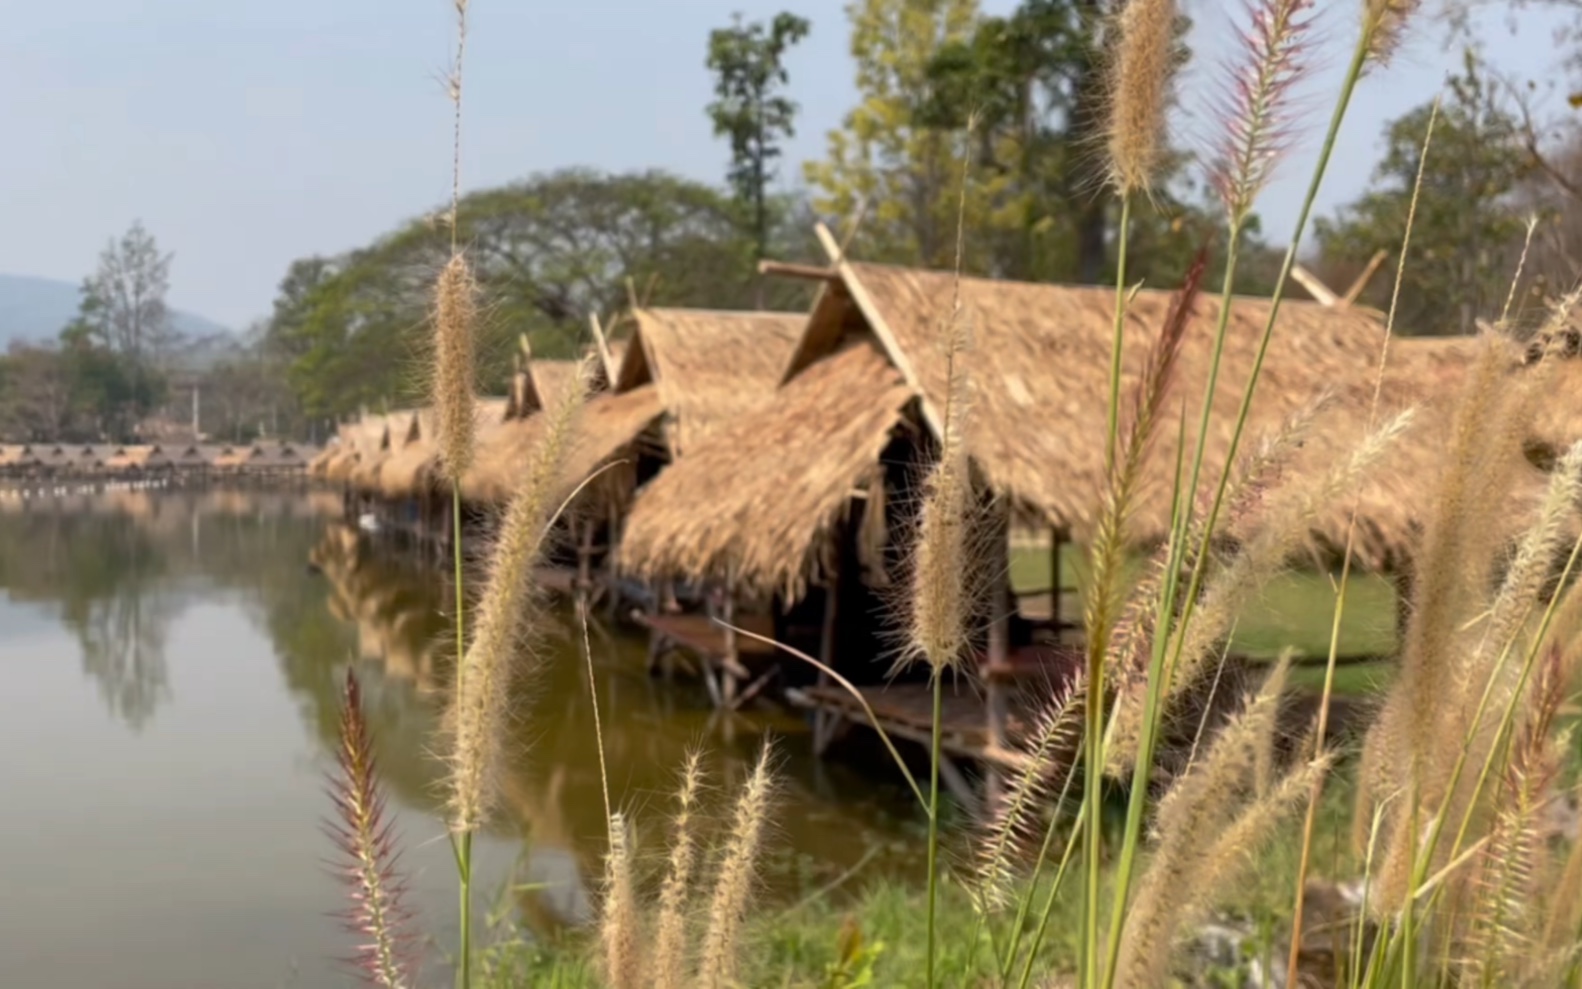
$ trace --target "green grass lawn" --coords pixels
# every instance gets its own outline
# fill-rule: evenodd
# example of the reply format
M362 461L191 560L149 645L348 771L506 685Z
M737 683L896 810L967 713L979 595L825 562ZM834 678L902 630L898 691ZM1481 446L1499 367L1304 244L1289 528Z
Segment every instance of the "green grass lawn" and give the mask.
M1241 612L1233 637L1232 648L1249 655L1272 658L1286 648L1294 648L1299 658L1320 661L1328 654L1338 589L1338 576L1308 571L1291 571L1277 577ZM1390 581L1374 574L1351 574L1339 637L1339 655L1390 655L1395 649L1395 591ZM1042 547L1017 547L1011 552L1011 581L1018 591L1047 589L1050 585L1050 553ZM1371 692L1389 677L1388 665L1373 663L1338 668L1336 690L1341 693ZM1082 548L1067 546L1062 554L1061 586L1067 592L1064 608L1067 615L1076 614L1080 567L1083 563ZM1295 682L1315 686L1322 684L1322 665L1296 670Z

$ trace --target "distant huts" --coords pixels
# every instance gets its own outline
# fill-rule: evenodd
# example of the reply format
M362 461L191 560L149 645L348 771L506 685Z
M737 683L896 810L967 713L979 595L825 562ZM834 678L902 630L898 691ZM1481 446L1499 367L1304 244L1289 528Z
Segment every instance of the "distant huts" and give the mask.
M227 474L244 475L251 478L303 475L316 452L288 442L262 441L248 446L136 444L28 444L0 446L0 477L14 480L45 479L89 484L101 481L160 478L184 480Z

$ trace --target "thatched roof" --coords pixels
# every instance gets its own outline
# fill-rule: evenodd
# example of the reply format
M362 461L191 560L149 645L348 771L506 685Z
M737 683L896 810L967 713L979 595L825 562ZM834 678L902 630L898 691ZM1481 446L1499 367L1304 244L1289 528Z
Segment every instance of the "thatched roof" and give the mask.
M409 423L412 412L404 413L408 420L397 427L403 413L393 413L385 415L366 415L356 422L342 425L339 430L338 451L326 459L322 476L331 482L355 484L353 475L372 466L372 462L387 450L392 428L405 428Z
M804 369L775 395L771 404L737 418L704 440L638 492L627 520L620 549L621 567L640 576L734 577L740 586L765 591L799 584L816 566L824 535L836 524L855 490L866 486L880 471L879 457L912 394L875 341L858 339Z
M169 465L170 459L159 446L137 445L120 447L103 463L104 469L111 471L125 471L142 470Z
M579 413L565 472L566 492L589 476L657 419L662 407L655 388L645 387L622 394L603 393L590 398ZM506 502L514 492L529 454L539 440L546 417L537 414L529 418L505 421L485 426L479 436L475 463L463 478L462 491L467 500L494 503Z
M672 456L678 456L710 432L769 401L806 323L805 313L751 312L656 308L635 310L636 328L631 337L615 383L617 392L652 383L657 385L669 419L666 437Z
M1024 512L1085 539L1100 509L1115 295L1113 288L1035 284L960 278L961 310L972 342L966 360L973 411L968 428L967 449L993 489ZM941 334L958 280L950 273L843 262L840 282L823 295L786 374L793 375L859 325L871 328L909 384L921 395L924 418L937 434L944 407L948 374ZM1384 331L1375 314L1288 300L1282 305L1242 443L1244 453L1327 390L1341 409L1367 408ZM1268 299L1233 299L1204 464L1205 476L1216 477L1223 466L1238 409L1269 311ZM1201 298L1185 341L1168 408L1189 410L1189 438L1207 379L1220 300L1209 293ZM1123 387L1136 381L1146 352L1159 333L1170 301L1169 292L1142 290L1128 308ZM1133 522L1140 537L1155 537L1167 529L1175 449L1168 429L1148 463L1148 493ZM1363 553L1367 563L1382 566L1404 551L1412 533L1405 517L1394 511L1387 486L1365 501L1381 512L1367 523L1378 537ZM1351 449L1363 432L1364 421L1344 415L1319 427L1343 449ZM1399 377L1385 395L1384 413L1419 396L1409 377ZM1317 538L1343 542L1344 522L1326 518L1318 526Z

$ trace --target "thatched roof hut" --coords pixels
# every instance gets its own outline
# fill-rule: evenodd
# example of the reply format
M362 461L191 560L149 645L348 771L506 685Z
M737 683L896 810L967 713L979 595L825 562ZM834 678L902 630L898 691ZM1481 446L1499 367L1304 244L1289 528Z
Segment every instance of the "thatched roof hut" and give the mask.
M109 472L123 472L138 468L149 453L149 447L131 446L116 446L108 458L103 461L103 469Z
M824 537L837 523L854 492L868 491L881 472L880 455L913 395L875 340L858 338L806 368L779 391L773 402L724 426L657 477L638 494L627 520L620 549L622 567L641 576L733 577L740 586L765 591L796 585L817 568Z
M645 386L623 394L605 393L593 396L577 414L564 474L567 494L645 430L661 413L660 399L654 387ZM546 417L538 415L523 419L504 420L480 432L475 462L463 478L462 492L467 501L498 503L508 500L517 488L525 464L542 435Z
M399 437L392 436L391 452L378 468L378 492L386 498L395 499L438 491L441 485L437 425L432 410L424 408L414 415L404 435ZM511 403L509 399L482 398L475 401L475 418L480 456L487 437L505 422Z
M333 483L350 484L354 473L366 460L377 456L386 445L390 426L390 415L365 415L358 421L340 426L336 453L327 458L322 473L324 479Z
M219 451L210 465L216 470L233 472L238 471L244 466L250 454L250 447L225 445Z
M851 456L860 447L874 471L885 437L901 418L896 381L873 372L868 396L840 394L845 415L872 427L855 446L829 441L838 421L794 389L808 374L834 375L825 364L865 340L916 403L918 425L937 439L945 408L947 369L942 333L956 291L971 341L966 363L971 411L966 448L988 488L1021 515L1080 541L1093 530L1101 500L1115 294L1113 288L1012 283L872 264L838 263L832 271L784 374L782 392L771 407L681 460L638 496L620 550L623 567L645 576L724 577L755 588L796 587L819 558L821 537L865 476ZM1363 432L1384 330L1375 314L1288 301L1281 308L1241 447L1244 452L1327 391L1341 410L1362 409L1320 426L1323 439L1298 456L1305 465L1354 447ZM1204 463L1207 476L1218 476L1270 304L1266 299L1237 298L1233 303ZM1402 558L1413 532L1409 518L1393 508L1395 491L1386 481L1365 492L1358 553L1366 564L1387 567ZM1199 301L1167 406L1196 412L1207 378L1219 299L1207 296ZM1169 429L1149 457L1145 498L1133 521L1141 538L1157 537L1167 529L1175 452ZM1123 385L1134 383L1171 302L1169 292L1143 290L1128 309ZM1420 397L1411 373L1392 373L1380 398L1383 415ZM1343 545L1347 506L1338 506L1314 526L1315 549ZM828 486L802 502L780 492L812 483ZM835 401L837 389L825 388L825 402Z
M380 473L384 463L397 451L414 429L418 413L413 408L391 412L383 417L383 428L379 430L376 437L365 436L358 444L358 459L347 475L347 482L353 489L370 494L378 494L380 490Z
M615 391L620 392L655 383L666 413L665 442L672 460L713 431L766 402L777 385L807 321L806 314L685 309L641 308L634 311L635 324L616 378Z

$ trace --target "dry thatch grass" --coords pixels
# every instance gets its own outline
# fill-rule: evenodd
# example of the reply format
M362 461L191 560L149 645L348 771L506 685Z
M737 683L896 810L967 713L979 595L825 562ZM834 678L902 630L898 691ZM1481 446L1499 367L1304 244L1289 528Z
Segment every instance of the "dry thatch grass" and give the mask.
M389 431L390 415L366 415L357 422L343 425L339 429L340 442L331 456L327 458L321 473L325 480L336 483L350 483L353 473L365 459L375 456L386 443Z
M567 494L630 443L662 413L658 392L650 386L619 394L602 393L589 401L579 415L566 457L562 495ZM499 504L507 501L515 491L526 459L538 442L545 417L537 415L524 419L507 420L485 425L478 438L478 454L474 465L462 480L462 495L469 501Z
M621 392L649 383L656 383L668 417L667 441L672 457L678 457L705 436L765 403L782 374L806 322L806 314L656 308L635 310L637 327L630 341L615 385Z
M865 485L880 469L879 457L912 394L873 340L857 340L837 353L808 367L783 387L768 406L744 416L709 437L644 488L634 502L619 550L622 568L649 579L669 575L732 577L740 586L761 591L798 587L818 565L823 536L835 525L855 490Z
M1022 510L1084 540L1092 533L1104 477L1108 368L1116 296L1111 288L1044 285L963 278L960 284L962 310L971 339L973 417L966 448L992 488ZM1375 313L1330 309L1309 303L1284 303L1249 418L1249 440L1271 434L1326 393L1334 403L1289 469L1319 469L1359 444L1366 430L1383 330ZM937 430L947 386L945 356L937 343L954 286L951 274L852 262L841 266L846 291L860 316L882 340L906 378L924 397L925 416ZM1421 416L1417 430L1401 442L1403 457L1361 489L1357 558L1366 565L1383 569L1406 558L1416 527L1413 492L1436 451L1433 416ZM1234 299L1204 463L1205 476L1216 477L1223 466L1244 388L1270 307L1267 299ZM1381 418L1434 396L1437 378L1454 372L1456 354L1404 348L1385 377L1379 408ZM1166 407L1185 410L1194 419L1207 378L1218 299L1203 299L1187 336ZM1175 456L1174 430L1166 429L1145 466L1145 484L1131 530L1144 539L1166 532ZM1127 311L1125 385L1135 381L1169 306L1168 292L1140 291ZM853 322L851 308L831 304L815 316L789 374L839 337ZM1310 545L1327 554L1344 545L1348 505L1338 504L1315 519Z

